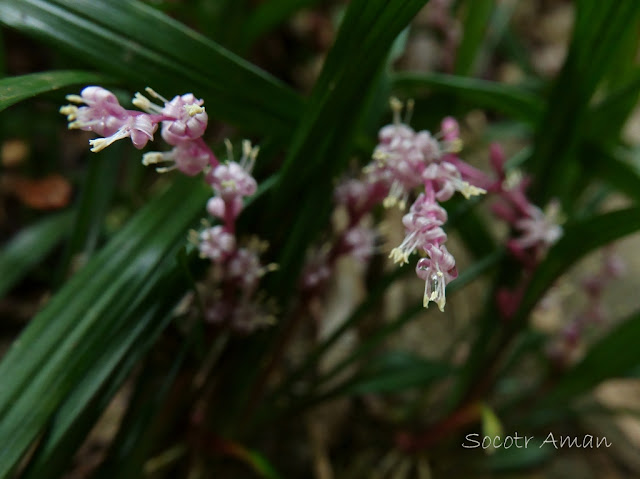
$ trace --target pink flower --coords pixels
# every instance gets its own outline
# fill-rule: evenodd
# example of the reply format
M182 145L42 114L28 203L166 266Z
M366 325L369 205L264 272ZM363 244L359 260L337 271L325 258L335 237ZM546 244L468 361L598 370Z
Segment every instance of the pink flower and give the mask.
M254 250L246 248L240 248L230 260L227 266L227 277L239 283L244 290L251 291L256 287L259 280L267 271L261 264L258 256L258 252Z
M558 224L562 223L559 203L551 202L544 212L535 206L531 204L528 209L528 217L520 219L515 222L515 227L523 233L519 238L512 240L512 243L518 247L524 249L539 246L546 249L552 245L561 237L563 232L562 227Z
M448 213L438 204L434 201L430 201L426 195L421 194L416 200L412 206L409 213L403 217L403 223L405 227L406 235L402 243L391 251L389 257L402 264L408 263L408 257L418 249L428 250L431 244L440 244L446 241L447 236L441 227L446 221Z
M157 128L157 124L152 121L149 115L141 113L130 116L115 133L107 137L90 140L91 152L98 152L109 146L116 141L129 137L134 145L137 149L142 149L148 141L153 140L153 134Z
M178 145L168 152L150 152L143 155L142 163L146 166L154 164L159 164L168 163L168 166L157 167L156 171L163 173L176 169L189 176L194 176L200 173L209 165L217 164L217 160L209 148L201 142L193 141L189 141Z
M231 199L237 196L244 197L253 195L257 188L257 184L254 178L236 162L230 162L230 163L218 165L212 172L209 178L210 183L218 194L225 199Z
M67 115L67 119L69 122L69 129L80 129L86 131L92 131L103 136L110 136L120 129L130 116L130 113L121 106L113 93L101 87L95 86L90 86L83 89L80 95L70 95L66 98L72 102L78 104L86 103L86 106L78 107L74 105L67 105L60 108L60 113Z
M375 236L376 238L375 232L370 228L358 226L349 229L343 236L345 245L349 254L351 255L361 262L366 263L373 254L374 250Z
M216 226L203 230L199 236L199 244L200 256L208 258L215 262L220 263L224 261L235 249L235 236L225 231L222 226Z
M166 102L161 112L165 117L172 118L162 122L162 137L169 145L177 145L195 140L203 135L208 123L208 116L205 110L202 106L204 102L202 99L196 99L194 95L190 93L180 96L174 97L170 102Z
M373 154L373 162L364 169L369 183L386 185L389 193L382 203L386 208L398 204L403 210L411 193L419 187L424 187L424 193L420 194L403 219L406 234L402 243L391 251L390 257L401 264L408 263L409 256L420 249L429 257L421 260L417 272L422 279L428 278L426 282L424 303L426 308L429 301L436 301L442 310L444 306L444 286L456 276L455 261L443 245L447 238L442 226L447 220L446 211L437 203L449 200L456 191L462 193L465 198L486 193L485 189L477 185L491 185L490 180L479 171L464 162L455 155L461 148L460 129L456 120L449 116L442 120L440 133L433 135L425 130L416 133L407 123L412 110L412 103L407 104L407 114L403 122L400 116L403 106L399 100L391 99L391 105L394 115L393 124L383 127L379 133L379 142Z
M460 130L458 122L452 117L445 117L441 123L441 130L443 139L447 141L452 142L460 141Z
M331 277L332 269L328 256L325 252L321 251L317 252L307 259L301 278L301 288L304 290L312 290L322 285Z
M444 307L446 303L445 288L448 283L457 277L457 270L455 266L455 260L443 244L439 246L430 246L427 251L428 257L419 260L416 267L416 272L419 277L425 281L425 289L423 299L423 303L424 307L428 307L429 302L435 302L438 306L440 311L444 311Z
M214 217L224 220L228 217L236 219L242 210L243 206L243 202L241 197L237 196L225 202L225 200L218 196L214 196L208 200L206 208L209 214Z
M444 161L440 163L433 163L426 167L422 174L423 181L431 181L434 186L437 201L443 202L449 200L457 190L467 199L473 196L485 194L486 190L474 186L463 180L457 167L453 164L449 162Z

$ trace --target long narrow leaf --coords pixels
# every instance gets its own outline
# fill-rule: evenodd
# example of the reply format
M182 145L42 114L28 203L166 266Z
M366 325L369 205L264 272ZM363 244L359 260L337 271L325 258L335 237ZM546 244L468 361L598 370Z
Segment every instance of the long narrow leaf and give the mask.
M620 377L636 366L640 365L640 357L638 353L638 345L640 341L640 313L636 313L622 322L612 331L597 343L590 348L584 359L562 377L554 388L544 398L540 406L545 407L560 405L564 406L568 400L586 392L607 378Z
M281 268L279 276L281 291L287 290L294 281L301 266L305 248L328 217L331 199L331 180L344 165L353 140L354 126L359 119L358 113L363 106L373 78L383 65L392 43L427 0L410 0L403 2L388 2L380 0L354 0L349 6L335 43L326 61L325 66L313 91L302 121L294 136L291 148L283 166L278 190L284 192L273 202L272 217L281 216L289 197L304 197L302 211L315 211L316 215L303 215L295 219L287 239L283 254L279 259Z
M0 296L2 296L49 253L68 233L73 220L72 212L68 211L48 217L24 229L0 250Z
M549 252L545 260L536 271L528 287L514 322L524 321L546 291L560 275L566 271L580 259L589 253L611 242L640 230L640 208L636 207L608 213L576 223L566 228L563 237Z
M107 340L101 357L92 364L90 368L59 408L44 438L30 463L27 472L21 477L37 479L60 476L100 416L131 371L144 355L171 318L171 310L176 301L180 299L181 289L173 287L177 282L185 279L174 273L166 276L159 288L155 290L149 302L141 307L126 314L126 316L139 318L133 326L126 325L112 337Z
M585 165L594 176L594 177L607 183L612 187L640 203L640 169L624 158L624 153L622 150L614 152L609 152L589 143L584 149L583 161Z
M131 327L139 318L129 318L124 313L143 302L161 276L163 264L173 260L172 252L183 242L187 228L201 212L209 192L193 180L180 179L167 193L140 211L94 259L65 285L15 342L0 364L0 376L5 379L0 393L0 478L5 478L31 443L43 429L63 400L104 352L105 340L129 322Z
M205 98L210 115L262 133L285 133L297 120L301 107L301 100L293 91L269 75L197 33L149 6L134 0L105 0L97 2L90 0L0 0L0 23L59 46L100 69L126 80L135 88L152 87L168 96L189 91Z
M551 197L558 197L569 207L576 195L576 186L579 180L577 158L583 134L589 133L585 130L588 106L601 80L605 78L612 63L618 39L636 33L640 10L635 0L622 0L614 4L603 2L578 2L578 20L565 64L556 81L547 103L548 107L540 123L531 162L535 180L533 194L537 203L545 204Z
M494 7L494 0L470 0L465 2L466 12L463 27L463 34L462 41L457 51L455 72L460 75L469 75L473 72L482 47L490 17Z
M298 10L312 5L319 0L270 0L259 5L248 19L244 26L245 34L245 48L251 45L260 36L277 26Z
M425 90L448 92L454 94L476 106L489 108L511 116L528 124L533 125L537 123L542 113L543 103L536 95L522 88L497 83L489 81L451 75L431 73L427 74L409 73L399 73L392 77L393 89L402 93L407 96L418 96Z
M5 78L0 80L0 111L12 105L21 101L35 96L39 94L57 90L68 86L103 82L107 81L107 77L95 73L80 71L61 71L44 72Z

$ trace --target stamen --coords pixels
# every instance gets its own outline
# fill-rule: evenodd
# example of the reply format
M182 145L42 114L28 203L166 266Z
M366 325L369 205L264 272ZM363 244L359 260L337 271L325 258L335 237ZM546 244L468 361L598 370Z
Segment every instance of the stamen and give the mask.
M404 122L407 126L410 123L412 116L414 110L415 102L413 99L409 99L406 104L405 117Z
M394 124L399 125L401 122L401 112L403 108L403 105L401 101L395 97L391 97L393 98L390 98L390 108L392 109L393 113L393 120Z
M61 107L60 106L59 113L60 113L67 116L68 121L72 121L76 119L76 115L78 111L78 107L77 107L73 105L66 105Z
M251 143L250 141L245 139L242 143L242 147L243 157L247 157L251 154L252 146L251 148Z
M142 159L142 163L144 166L148 166L154 164L160 163L164 161L166 161L163 154L159 152L148 152L143 155Z
M189 116L193 117L197 114L205 112L205 108L194 104L189 104L191 105L185 105L184 107Z
M509 191L517 187L521 182L523 178L523 175L520 169L512 169L507 172L505 179L502 184L503 189Z
M192 229L191 228L188 232L188 242L192 244L194 246L198 246L199 244L199 234L196 230Z
M221 185L223 188L236 189L236 183L234 180L230 179L231 180L225 180L221 181Z
M227 152L228 161L230 162L234 161L233 156L233 146L229 139L225 138L224 142Z
M429 298L429 301L434 301L437 297L437 291L439 286L440 278L444 275L439 271L430 276L429 280L431 283L431 294Z
M372 160L373 159L382 165L391 157L390 155L382 151L378 150L375 150L372 156Z
M81 96L73 94L70 94L65 97L67 100L73 103L77 103L79 104L84 103L84 99Z
M174 170L177 169L177 165L176 164L166 167L158 167L156 168L156 172L161 173L166 173Z
M391 196L387 196L383 201L383 207L388 209L389 208L393 207L396 204L397 200L395 197Z
M151 88L146 86L145 91L152 97L160 100L164 103L169 103L169 100L168 100L164 97Z
M461 192L466 199L470 199L471 196L478 196L484 194L486 194L486 190L469 184L468 182L464 181L459 191Z
M109 137L105 138L101 138L90 140L89 142L92 147L90 151L94 152L98 152L104 149L114 143L114 142L129 136L129 132L125 129L121 129Z
M452 153L458 153L462 150L463 146L463 142L461 139L457 138L457 139L447 142L446 143L446 151Z

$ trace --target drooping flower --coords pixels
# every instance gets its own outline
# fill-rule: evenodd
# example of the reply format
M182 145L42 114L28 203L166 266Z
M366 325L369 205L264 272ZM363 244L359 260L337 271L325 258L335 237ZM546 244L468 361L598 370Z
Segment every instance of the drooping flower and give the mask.
M435 187L437 200L443 202L448 200L454 195L456 191L459 192L467 199L473 196L485 194L487 190L472 185L468 182L463 180L459 170L454 164L446 161L431 164L425 168L422 174L423 181L431 181Z
M433 244L440 244L446 241L447 236L441 227L446 221L447 217L447 213L438 203L429 200L427 195L421 194L416 200L407 214L402 218L406 233L405 238L401 244L392 250L389 256L395 262L402 264L409 262L409 256L420 249L425 251Z
M457 276L454 257L443 247L448 237L442 228L447 219L446 212L439 203L449 200L457 191L467 198L486 193L487 180L480 173L456 156L462 146L459 124L451 116L442 119L440 131L434 135L425 130L416 132L407 124L411 113L412 103L407 104L407 116L403 121L400 114L403 106L398 100L392 99L391 106L394 116L393 123L382 128L379 133L379 141L373 154L373 162L364 169L369 183L379 183L387 185L388 193L382 204L386 207L397 205L403 210L411 194L420 187L424 188L403 219L405 237L401 244L390 252L390 258L401 264L408 263L411 254L421 251L427 257L420 260L417 275L426 281L424 305L434 300L442 310L445 304L444 289L447 283Z
M437 246L433 245L428 248L427 253L428 256L419 260L416 267L416 272L419 277L425 281L425 289L423 299L424 308L428 307L429 302L435 302L441 311L443 311L446 303L445 289L447 284L457 277L457 270L455 264L455 260L444 245Z

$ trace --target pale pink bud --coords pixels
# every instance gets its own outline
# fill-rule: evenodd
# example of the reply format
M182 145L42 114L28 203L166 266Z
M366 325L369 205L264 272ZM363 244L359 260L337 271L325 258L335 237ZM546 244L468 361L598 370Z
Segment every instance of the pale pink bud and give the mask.
M166 103L162 110L162 114L167 117L171 117L172 120L163 121L162 130L162 137L169 144L174 145L195 140L203 135L208 123L208 115L202 107L204 101L200 99L196 99L194 95L189 93L181 96L176 96L170 102Z

